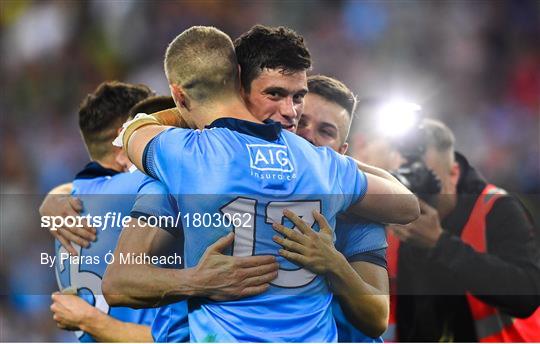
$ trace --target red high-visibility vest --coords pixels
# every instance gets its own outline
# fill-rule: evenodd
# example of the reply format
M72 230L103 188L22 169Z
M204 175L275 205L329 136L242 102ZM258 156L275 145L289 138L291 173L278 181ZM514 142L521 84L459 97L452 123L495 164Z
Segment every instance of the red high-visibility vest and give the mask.
M387 265L389 278L390 294L390 304L389 323L387 329L382 337L385 342L397 342L397 329L396 325L397 321L396 317L398 297L397 296L397 279L398 265L399 241L397 237L387 230L387 241L388 245L387 252Z
M525 319L514 318L483 302L469 293L466 293L472 316L475 322L475 326L478 339L481 342L527 342L540 341L540 309ZM478 252L483 253L487 252L486 227L486 216L493 206L495 200L507 193L493 185L487 185L478 199L465 226L461 235L462 240Z
M496 308L487 304L467 292L466 294L479 342L540 342L540 308L527 318L523 319L515 318L503 313ZM479 253L487 253L486 226L486 216L492 208L495 201L507 192L493 185L488 184L478 198L463 230L461 236L462 241L468 244ZM387 333L383 337L388 341L397 341L396 329L397 285L397 263L399 247L399 240L388 232L388 269L391 282L391 302L394 301L390 308L390 320Z

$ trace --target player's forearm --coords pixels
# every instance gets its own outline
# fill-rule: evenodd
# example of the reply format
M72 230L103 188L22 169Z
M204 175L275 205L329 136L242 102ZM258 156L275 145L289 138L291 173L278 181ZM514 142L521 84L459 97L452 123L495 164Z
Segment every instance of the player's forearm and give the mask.
M180 112L177 108L172 108L157 112L152 114L162 125L171 126L181 128L189 128L188 124L183 118Z
M54 209L57 204L56 204L59 197L66 196L70 195L72 190L72 183L66 183L57 186L51 189L44 199L40 206L39 211L41 215L48 215L54 213Z
M341 257L335 264L333 268L327 276L332 292L337 296L341 307L349 322L367 335L374 337L379 337L386 329L388 324L389 304L389 299L387 293L376 288L365 282L346 259L342 254Z
M139 114L140 117L133 120L123 129L119 137L115 142L116 145L118 140L122 142L122 144L130 159L136 166L139 170L144 171L142 157L146 146L150 140L166 129L174 127L188 128L187 122L182 117L180 113L177 109L169 109L150 115Z
M396 179L387 172L365 164L357 163L364 166L360 169L365 169L367 181L367 191L362 201L352 206L349 210L358 215L376 222L387 223L407 224L415 220L419 216L420 212L418 201L415 195Z
M69 197L72 191L73 185L72 183L66 183L57 186L50 190L44 199L40 206L39 211L41 215L58 215L60 214L55 214L55 210L58 206L58 200L61 198Z
M133 323L123 322L116 319L94 308L87 318L85 318L80 326L80 329L88 333L98 342L153 342L153 340L150 327Z
M165 130L166 130L172 127L162 125L155 123L157 124L151 124L137 129L130 133L126 133L124 148L125 148L129 158L134 165L141 171L145 172L143 158L145 148L148 143L156 136Z
M393 175L383 169L375 167L376 166L369 165L356 160L357 165L359 169L365 173L368 173L372 175L377 176L390 181L395 181L399 182Z
M112 306L128 306L136 308L145 308L156 307L180 301L192 296L197 296L202 294L202 290L197 282L192 269L172 269L160 268L150 264L118 264L119 256L115 254L115 263L108 266L106 273L103 280L103 292L108 304Z
M56 195L71 194L72 188L73 188L73 184L70 182L68 183L62 184L57 186L51 190L50 190L48 194L52 195Z

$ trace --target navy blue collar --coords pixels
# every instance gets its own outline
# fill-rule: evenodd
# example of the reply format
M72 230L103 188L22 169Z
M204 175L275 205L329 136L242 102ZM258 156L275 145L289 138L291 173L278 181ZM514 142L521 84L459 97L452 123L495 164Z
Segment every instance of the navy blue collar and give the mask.
M119 173L118 171L111 169L106 168L101 165L96 161L92 161L87 164L75 177L75 179L91 179L99 177L108 176L113 176Z
M215 120L209 125L204 128L225 128L245 134L263 139L267 141L274 141L278 139L282 129L280 123L273 121L269 119L264 121L264 124L257 123L234 118L225 117L223 118L219 118Z

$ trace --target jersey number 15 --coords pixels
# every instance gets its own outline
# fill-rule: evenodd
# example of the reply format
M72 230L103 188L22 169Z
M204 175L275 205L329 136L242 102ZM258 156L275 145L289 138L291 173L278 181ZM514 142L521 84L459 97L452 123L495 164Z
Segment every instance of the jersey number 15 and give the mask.
M239 215L250 214L249 221L245 221L239 226L234 226L235 237L232 255L241 257L255 255L257 205L258 201L254 199L242 197L237 197L219 210L224 214L228 214L232 218ZM311 227L314 224L315 220L312 214L313 210L321 212L321 200L303 200L299 201L272 201L267 203L265 209L265 224L282 223L284 219L283 210L288 209L297 214L305 222ZM284 288L295 288L302 287L312 282L318 276L305 268L289 269L280 268L278 272L278 277L270 284ZM292 230L299 231L295 226Z

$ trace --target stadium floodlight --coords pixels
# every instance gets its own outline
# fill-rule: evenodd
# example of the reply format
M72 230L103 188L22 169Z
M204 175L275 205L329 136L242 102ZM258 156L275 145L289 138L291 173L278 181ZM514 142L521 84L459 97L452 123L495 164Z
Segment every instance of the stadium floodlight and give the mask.
M382 106L377 113L377 130L382 134L389 137L398 137L407 133L418 121L421 108L418 104L403 100L392 100Z

